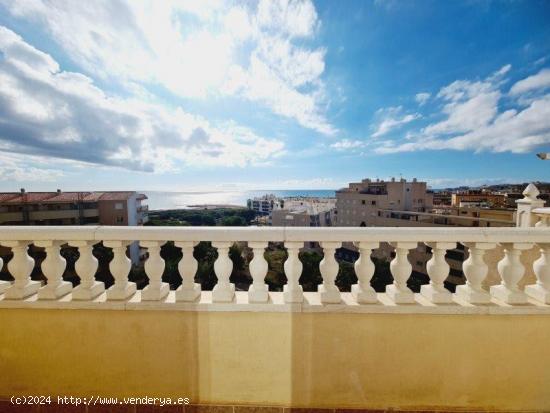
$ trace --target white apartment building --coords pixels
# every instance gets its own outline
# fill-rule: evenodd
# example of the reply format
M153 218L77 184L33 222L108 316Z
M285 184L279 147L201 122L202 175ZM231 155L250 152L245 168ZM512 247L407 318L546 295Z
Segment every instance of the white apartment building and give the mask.
M260 197L251 198L247 200L247 207L263 215L269 215L274 208L275 204L281 200L272 194L267 194Z
M314 227L333 226L335 217L336 198L298 197L295 198L287 198L280 200L276 203L270 216L272 226L293 226L298 227L309 226Z

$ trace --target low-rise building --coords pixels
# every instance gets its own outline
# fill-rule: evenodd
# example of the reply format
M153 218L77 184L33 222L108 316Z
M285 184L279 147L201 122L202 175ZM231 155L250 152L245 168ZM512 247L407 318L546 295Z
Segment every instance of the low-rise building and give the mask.
M505 207L507 203L506 195L503 193L497 193L484 189L479 190L471 190L454 193L452 194L451 203L452 206L457 207L466 205L468 203L484 204L490 207Z
M323 198L299 197L297 198L285 198L277 203L271 214L271 222L272 226L292 226L299 227L306 226L317 227L332 226L335 219L336 207L336 198Z
M273 194L267 194L260 197L251 198L247 200L247 207L253 210L262 215L269 215L274 208L276 203L281 200Z

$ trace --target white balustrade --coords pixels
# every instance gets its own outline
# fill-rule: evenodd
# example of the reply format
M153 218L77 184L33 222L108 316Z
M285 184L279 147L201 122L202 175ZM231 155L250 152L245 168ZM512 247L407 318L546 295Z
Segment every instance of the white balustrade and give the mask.
M527 295L519 289L518 284L526 271L520 260L522 250L532 249L532 244L526 243L503 243L504 251L504 257L498 262L497 267L502 280L500 285L490 287L490 292L492 296L508 304L525 304L527 301Z
M187 241L180 241L175 243L176 247L181 248L183 256L182 257L178 264L178 270L182 279L182 284L176 291L176 301L191 302L195 301L201 294L201 284L193 282L199 265L193 255L194 248L199 242Z
M68 294L72 289L72 283L63 280L62 276L66 267L66 260L60 255L60 248L61 242L49 240L47 241L36 241L35 246L45 248L46 256L45 260L41 264L42 271L47 280L47 284L38 291L38 299L44 299L53 300Z
M232 302L235 294L235 285L229 281L233 268L233 263L229 257L229 249L233 242L213 242L212 245L218 250L218 257L214 264L214 270L218 280L212 292L212 302Z
M358 283L353 285L351 291L354 298L359 304L376 303L378 300L376 292L369 283L375 273L375 266L371 258L372 250L378 248L379 244L378 242L358 242L354 244L358 248L360 256L354 265L355 271L358 279Z
M149 283L142 291L141 296L142 300L149 301L158 301L163 299L169 294L169 284L162 282L162 277L165 267L165 263L160 254L160 250L165 241L143 241L139 244L148 249L149 256L144 265L145 271L149 279Z
M0 280L0 294L2 294L5 290L11 286L11 282L2 280ZM0 272L2 269L4 264L2 258L0 258Z
M449 275L450 267L444 258L447 250L456 248L456 243L440 242L436 242L432 243L428 242L427 244L432 250L432 258L427 262L426 267L430 280L430 284L421 286L421 294L432 302L437 304L450 303L452 302L452 294L444 286L444 282Z
M536 284L525 286L525 293L529 296L537 300L546 304L550 304L550 244L542 243L536 245L540 248L541 256L533 263L533 269L537 279Z
M456 291L457 296L467 302L474 304L486 304L490 302L491 298L488 292L483 289L482 284L488 273L488 267L484 260L484 255L486 251L496 248L496 243L463 243L469 250L469 257L463 264L463 271L467 280L466 285L457 286Z
M9 299L22 299L34 294L38 291L42 283L38 281L31 281L30 275L34 267L34 259L28 255L28 249L29 241L5 241L1 243L3 246L10 247L13 253L13 257L8 264L8 269L10 273L14 278L14 282L4 293L4 298Z
M104 241L104 246L112 249L114 256L112 260L109 264L110 271L114 278L114 283L107 291L107 300L124 300L135 294L137 288L135 282L128 282L128 277L131 267L131 261L126 255L126 250L130 242L128 241L111 241Z
M340 292L338 288L335 284L335 280L339 270L339 265L335 258L335 253L337 248L341 247L341 242L326 242L324 241L320 243L325 255L319 265L319 268L324 282L318 286L318 291L320 295L320 299L322 303L339 303L341 300Z
M95 299L105 291L104 283L95 280L95 276L98 266L98 260L93 254L93 245L97 242L93 241L78 240L74 241L69 241L70 246L78 247L79 257L75 264L75 269L80 278L80 283L77 287L73 289L72 296L72 300L80 300L87 301Z
M268 269L268 264L264 256L265 249L269 243L265 242L249 242L248 245L253 251L253 258L249 264L249 268L253 281L248 290L248 300L252 303L267 303L269 298L268 291L268 285L264 282Z
M394 279L393 284L386 287L386 294L397 304L403 304L414 303L415 301L414 293L407 286L407 281L412 273L412 266L408 259L409 250L417 248L418 242L396 242L391 244L395 249L396 255L390 264L390 269Z
M287 283L283 288L283 295L285 303L299 303L303 302L303 291L302 286L298 283L303 269L303 265L299 259L299 249L304 246L304 242L294 242L290 241L285 243L288 253L288 257L284 264L284 271L287 278Z

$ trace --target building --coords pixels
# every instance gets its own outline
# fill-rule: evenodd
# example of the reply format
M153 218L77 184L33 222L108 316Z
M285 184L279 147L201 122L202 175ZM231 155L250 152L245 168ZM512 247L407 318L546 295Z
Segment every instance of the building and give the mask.
M272 226L289 226L302 227L306 226L317 227L332 226L336 215L336 198L321 198L299 197L297 198L287 198L280 200L275 204L270 216Z
M260 197L257 197L247 200L247 205L248 209L251 209L262 215L269 215L274 208L275 204L281 200L274 195L270 194L268 195L264 195Z
M427 189L427 182L420 182L415 179L408 181L404 179L397 180L393 177L390 181L365 179L359 183L350 183L348 187L336 191L336 199L337 219L335 225L340 226L363 226L376 225L370 222L381 214L380 210L393 210L419 212L424 212L431 209L433 204L433 193Z
M468 204L474 204L478 206L486 205L488 207L505 207L507 203L506 195L503 193L497 193L484 189L479 190L470 190L461 192L453 193L451 197L451 205L456 207L465 206Z
M95 224L104 225L141 225L148 221L148 207L142 203L147 197L134 191L110 192L63 192L59 189L55 192L27 192L22 188L20 192L6 193L0 193L0 225L91 225Z

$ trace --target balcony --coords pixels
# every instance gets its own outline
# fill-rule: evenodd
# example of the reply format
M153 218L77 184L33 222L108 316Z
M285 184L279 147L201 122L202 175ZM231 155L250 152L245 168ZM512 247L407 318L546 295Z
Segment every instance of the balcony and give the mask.
M550 342L550 232L549 228L421 228L97 227L0 227L0 246L11 248L14 257L6 264L15 282L0 282L0 362L0 399L6 400L13 395L41 395L87 397L188 397L192 404L212 406L255 406L423 410L550 410L550 350L545 343ZM317 241L325 252L319 268L323 279L316 292L303 292L299 280L302 269L298 254L305 242ZM253 282L248 291L236 291L229 279L233 265L227 252L234 241L246 241L254 256L249 267ZM199 241L211 241L219 254L214 266L217 283L212 291L203 291L193 278L198 267L192 250ZM269 291L264 281L268 268L263 253L269 242L284 243L289 255L283 266L288 280L282 292ZM354 268L359 279L350 292L340 292L334 283L339 269L334 252L344 242L354 242L360 254ZM369 284L375 269L369 255L386 241L396 249L390 267L394 280L384 293L376 293ZM420 242L429 246L433 253L427 267L431 281L415 294L405 284L412 271L407 256ZM450 270L444 256L460 242L470 253L462 268L468 282L452 293L442 286ZM184 253L178 267L183 284L173 292L161 281L165 265L159 248L169 239ZM135 240L150 253L144 266L150 284L140 291L128 278L130 264L125 248ZM95 277L97 263L91 247L100 241L115 254L109 266L116 282L107 291ZM80 256L75 265L81 284L75 287L61 278L66 264L59 251L63 244L78 247ZM47 284L29 280L34 263L27 250L31 243L46 250L47 258L41 263ZM484 260L484 255L500 246L504 248L494 274ZM487 277L498 277L501 282L485 290L481 285ZM526 260L534 246L539 251L536 260Z

